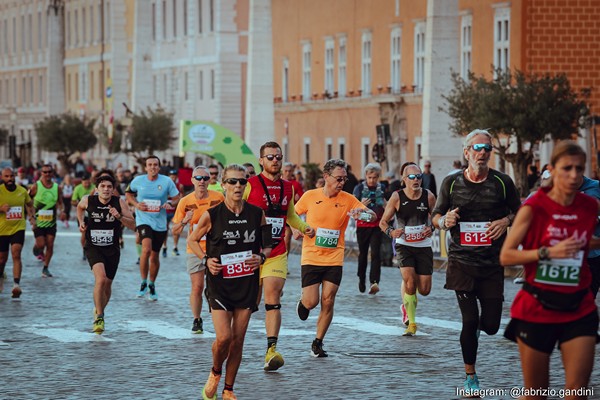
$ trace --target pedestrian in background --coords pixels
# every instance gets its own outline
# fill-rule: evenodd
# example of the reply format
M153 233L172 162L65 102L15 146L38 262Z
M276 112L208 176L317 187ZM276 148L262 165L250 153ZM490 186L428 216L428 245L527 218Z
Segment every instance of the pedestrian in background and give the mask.
M365 182L359 184L354 188L353 195L366 206L375 213L377 219L370 221L357 220L356 225L356 232L359 249L357 277L359 277L359 291L363 294L366 290L366 273L368 262L369 249L371 249L371 264L369 276L370 286L369 294L376 294L380 290L379 285L381 273L381 239L382 233L379 227L380 221L385 209L386 204L384 187L379 181L381 174L381 165L374 163L370 163L365 166L364 171Z
M580 146L571 141L563 141L556 145L552 153L549 169L552 176L552 186L541 188L522 205L500 253L500 260L504 266L525 265L525 283L514 299L511 309L511 320L506 329L505 337L518 343L525 389L549 388L549 373L551 353L558 343L565 372L565 389L582 389L588 386L594 363L595 346L598 340L597 332L599 325L598 311L590 288L592 275L586 258L592 241L595 249L600 246L599 240L593 237L599 210L599 200L581 193L579 189L585 168L586 154ZM588 398L574 395L569 398Z
M69 222L72 203L72 198L74 190L71 180L71 175L68 173L66 173L63 180L59 186L61 188L63 195L63 201L65 213L65 219L64 224L67 229L69 226Z
M422 173L422 188L428 190L433 193L434 196L437 197L437 187L436 183L435 176L431 171L431 162L428 160L426 160L423 165L424 165Z

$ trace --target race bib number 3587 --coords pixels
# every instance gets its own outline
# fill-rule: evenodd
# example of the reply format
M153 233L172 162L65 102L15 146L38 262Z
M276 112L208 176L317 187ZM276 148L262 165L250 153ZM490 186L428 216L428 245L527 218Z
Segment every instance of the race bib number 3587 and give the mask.
M487 227L490 222L460 222L460 242L461 246L491 246L492 240L486 235Z

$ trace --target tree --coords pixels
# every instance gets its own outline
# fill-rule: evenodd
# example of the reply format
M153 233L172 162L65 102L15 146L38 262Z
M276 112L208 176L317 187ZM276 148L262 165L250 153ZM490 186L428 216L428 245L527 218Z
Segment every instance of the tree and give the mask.
M37 134L39 147L44 150L57 153L57 158L64 170L69 172L72 168L72 163L70 159L73 154L85 152L93 148L97 142L97 138L94 132L94 127L96 119L81 118L71 113L62 113L64 114L50 116L35 124L35 130Z
M320 168L318 163L307 162L307 163L301 165L305 170L304 185L305 190L315 189L317 180L323 176L323 172Z
M526 74L517 70L513 75L510 70L503 71L499 69L494 71L495 78L489 80L471 73L468 80L463 80L457 72L452 74L453 88L447 96L443 96L447 103L447 107L441 109L453 119L449 129L460 137L477 128L486 128L493 135L495 149L502 160L510 163L513 167L516 185L522 196L528 195L527 170L533 159L533 154L537 144L544 141L568 139L578 134L578 122L582 113L588 109L585 101L589 96L589 89L583 90L579 96L572 90L565 74L549 75Z
M157 151L170 149L172 143L176 138L173 134L174 130L173 121L173 113L169 113L160 107L154 110L148 107L146 112L142 111L131 116L131 126L127 126L121 121L116 121L114 134L112 142L108 148L111 153L123 152L131 154L140 165L144 166L146 157ZM103 138L103 142L108 143L105 131Z

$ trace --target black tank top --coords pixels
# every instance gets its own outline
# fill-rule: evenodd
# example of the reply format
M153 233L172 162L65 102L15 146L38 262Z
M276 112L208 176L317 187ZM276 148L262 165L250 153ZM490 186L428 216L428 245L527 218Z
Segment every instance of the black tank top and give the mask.
M120 198L113 195L106 205L102 203L97 195L88 195L87 220L87 229L85 234L86 240L86 245L89 245L101 248L118 248L119 244L119 238L121 234L121 222L114 217L109 212L109 205L116 209L121 214Z
M399 210L395 213L400 227L405 226L417 226L425 224L429 224L429 214L430 212L428 198L428 190L422 189L421 197L416 200L410 199L402 189L397 192L399 193L400 205Z

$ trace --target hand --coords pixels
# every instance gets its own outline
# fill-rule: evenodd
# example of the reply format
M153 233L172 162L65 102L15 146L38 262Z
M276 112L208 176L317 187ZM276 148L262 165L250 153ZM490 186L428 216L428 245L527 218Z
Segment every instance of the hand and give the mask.
M316 233L314 229L312 227L308 226L306 229L304 234L310 238L312 238L314 237Z
M120 213L113 207L109 205L109 212L115 219L119 220L121 217Z
M577 239L573 236L561 241L555 245L549 248L550 254L550 258L574 258L580 250L584 247L586 243L585 239Z
M138 210L143 211L147 211L148 209L147 205L143 202L138 202L135 206Z
M390 235L392 239L396 239L401 237L404 233L404 229L402 228L398 229L394 229L390 231Z
M488 225L486 232L486 236L493 240L495 240L502 236L506 231L509 224L508 218L504 217L503 218L493 221Z
M250 258L249 258L244 261L246 266L251 267L253 271L259 268L261 264L262 258L259 254L252 254Z
M360 201L365 205L368 206L371 202L370 198L364 198Z
M350 210L348 213L349 216L357 220L362 212L363 212L363 209L361 208L357 208Z
M459 208L457 206L456 208L447 212L445 216L444 224L447 229L451 228L457 225L458 221L460 218L459 212Z
M9 204L2 204L4 205L0 206L0 211L4 213L7 213L10 208Z
M79 231L83 233L84 232L86 231L87 227L84 223L80 223L79 226Z
M218 259L212 258L207 258L206 265L209 271L212 275L217 275L222 272L220 271L224 268L223 267L220 263L219 265Z
M292 233L292 237L296 240L299 240L304 236L301 231L298 230L294 228L291 228Z
M63 211L61 211L59 217L60 221L65 221L66 219L66 213Z
M167 202L161 206L163 207L161 208L164 208L169 211L174 210L175 208L172 204L171 202Z
M193 218L194 212L193 210L188 210L190 211L187 211L183 220L186 224Z
M423 232L426 238L427 237L431 237L433 235L433 231L434 231L431 226L426 226Z

